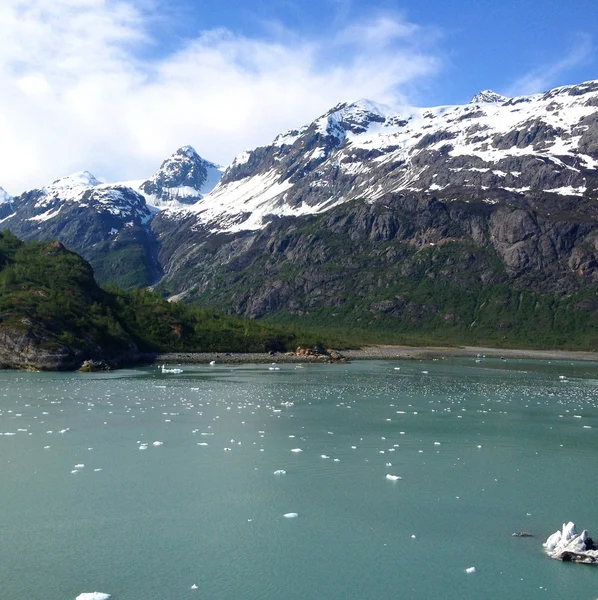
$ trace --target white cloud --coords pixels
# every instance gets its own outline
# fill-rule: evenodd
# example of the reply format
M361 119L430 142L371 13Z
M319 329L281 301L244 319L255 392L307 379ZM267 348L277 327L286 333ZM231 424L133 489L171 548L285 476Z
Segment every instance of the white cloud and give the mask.
M224 30L205 31L174 53L155 58L160 39L149 29L155 26L157 16L144 12L129 0L26 0L4 0L0 8L0 165L0 184L13 194L45 184L69 172L86 168L109 181L148 177L166 156L183 144L191 144L206 158L227 164L238 151L271 141L281 131L304 124L339 102L367 97L391 103L404 101L404 89L436 72L440 63L430 50L420 46L421 32L415 24L388 15L309 38L282 31L273 39L252 39Z
M560 77L565 73L584 63L592 54L594 50L592 39L589 34L582 33L577 36L576 42L566 55L552 63L546 64L534 69L520 77L507 91L508 96L529 95L546 91L555 85Z

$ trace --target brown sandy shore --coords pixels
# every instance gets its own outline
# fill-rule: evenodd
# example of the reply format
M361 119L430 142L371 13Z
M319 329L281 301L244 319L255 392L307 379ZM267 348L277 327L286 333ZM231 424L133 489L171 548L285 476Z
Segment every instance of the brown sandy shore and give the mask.
M424 359L446 357L477 357L478 354L491 358L530 359L545 360L590 361L598 362L598 352L552 350L501 349L469 346L459 347L414 347L385 345L365 347L358 350L346 350L341 352L349 360L355 360ZM322 359L302 356L288 356L282 353L271 355L264 353L160 353L158 354L148 354L143 357L146 363L170 364L177 363L182 364L218 362L223 363L272 363L323 362Z

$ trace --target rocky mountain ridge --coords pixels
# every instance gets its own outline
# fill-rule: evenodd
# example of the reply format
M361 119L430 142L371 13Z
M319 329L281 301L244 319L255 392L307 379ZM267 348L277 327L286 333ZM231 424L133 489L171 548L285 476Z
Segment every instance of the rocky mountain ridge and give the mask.
M389 194L405 192L430 192L449 201L467 194L490 204L530 193L574 197L593 193L597 189L598 113L598 80L574 86L566 86L532 96L508 99L488 91L475 96L469 105L427 108L405 107L392 108L366 100L337 106L310 124L278 136L271 144L238 155L211 194L194 205L165 213L164 218L181 219L194 218L198 226L214 232L235 232L261 229L273 218L320 213L357 198L370 202Z

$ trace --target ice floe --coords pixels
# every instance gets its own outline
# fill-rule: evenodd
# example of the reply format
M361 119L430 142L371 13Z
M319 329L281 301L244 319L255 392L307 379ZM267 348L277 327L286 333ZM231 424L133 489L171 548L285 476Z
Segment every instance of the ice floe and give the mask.
M572 521L562 525L561 530L558 530L550 536L543 545L547 553L551 558L568 562L577 562L589 564L598 564L598 550L589 536L588 531L584 529L579 535L575 525Z
M292 512L291 513L287 513L283 515L285 518L289 519L293 518L297 518L298 517L298 513Z
M110 594L103 593L99 592L92 592L90 593L83 593L77 596L75 600L107 600L111 598Z

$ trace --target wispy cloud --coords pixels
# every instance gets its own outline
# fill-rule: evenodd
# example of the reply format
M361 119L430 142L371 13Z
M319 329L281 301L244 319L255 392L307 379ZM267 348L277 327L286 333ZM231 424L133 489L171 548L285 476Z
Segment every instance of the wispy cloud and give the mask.
M587 61L592 55L594 51L594 46L592 38L588 33L579 33L575 43L570 49L566 55L552 63L545 64L528 72L514 82L507 91L509 96L525 95L543 92L557 84L559 79L563 75Z
M388 103L405 101L405 90L437 72L441 64L431 47L422 46L418 26L397 15L375 16L359 23L349 23L317 38L282 33L262 39L245 37L225 29L205 31L176 51L164 56L155 51L161 42L154 28L157 15L147 11L152 1L113 0L3 0L0 13L0 184L12 193L43 184L71 171L85 168L109 180L149 176L165 156L183 144L193 144L205 158L226 163L240 150L270 141L279 132L305 123L340 101L369 97Z

